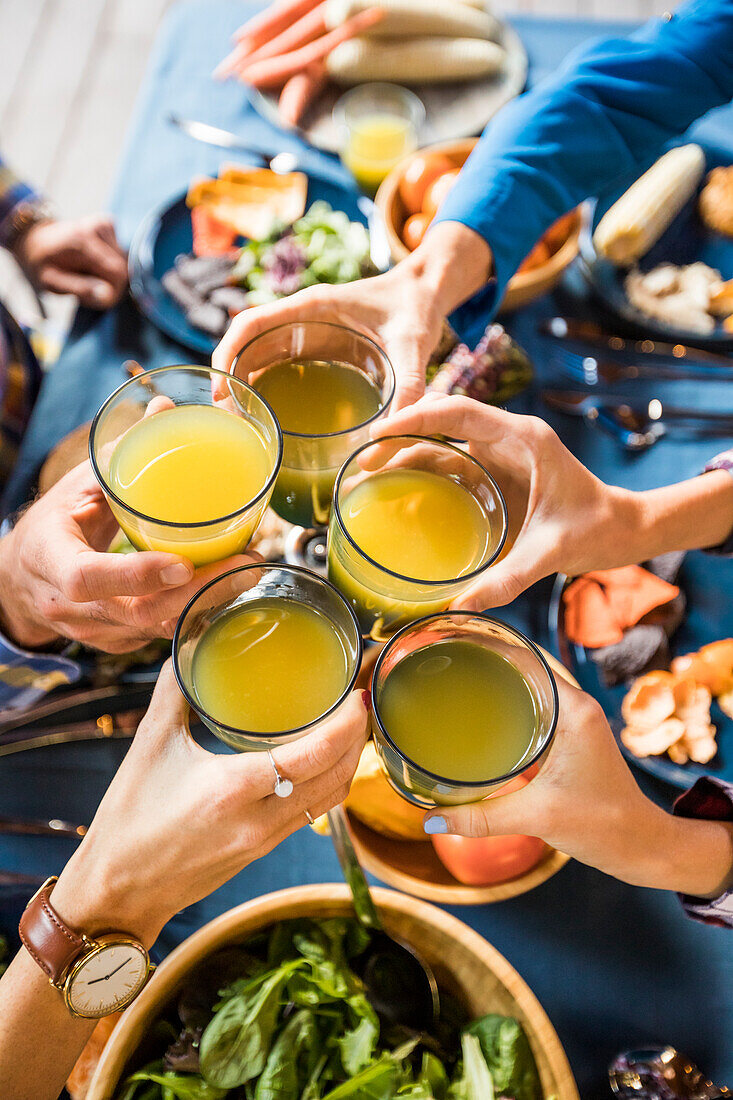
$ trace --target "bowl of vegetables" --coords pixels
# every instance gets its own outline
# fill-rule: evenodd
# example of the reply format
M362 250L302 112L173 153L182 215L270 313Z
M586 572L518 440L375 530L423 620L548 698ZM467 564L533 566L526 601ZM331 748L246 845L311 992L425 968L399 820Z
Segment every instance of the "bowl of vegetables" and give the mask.
M378 190L375 201L383 219L392 259L396 262L404 258L419 245L436 213L476 144L475 138L432 145L419 150L403 159L386 178ZM536 244L510 281L500 308L503 313L519 308L552 289L566 268L578 254L581 225L580 210L573 210L558 220Z
M349 892L343 884L290 888L252 901L221 915L186 940L168 957L113 1031L90 1085L87 1100L154 1100L182 1096L211 1100L250 1096L263 1100L356 1100L360 1097L440 1097L449 1094L472 1100L485 1100L494 1094L517 1100L578 1100L576 1085L558 1037L538 1001L510 964L475 932L455 918L423 902L381 888L373 891L388 931L415 946L435 970L441 993L441 1017L430 1035L389 1031L369 1004L356 971L369 939L354 921Z

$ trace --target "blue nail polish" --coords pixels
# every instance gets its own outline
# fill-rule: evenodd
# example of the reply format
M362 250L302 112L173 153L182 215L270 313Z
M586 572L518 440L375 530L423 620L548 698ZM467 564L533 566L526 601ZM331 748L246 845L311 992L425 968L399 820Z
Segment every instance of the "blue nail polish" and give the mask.
M426 834L431 835L448 834L448 825L446 819L441 816L433 816L424 822L424 830Z

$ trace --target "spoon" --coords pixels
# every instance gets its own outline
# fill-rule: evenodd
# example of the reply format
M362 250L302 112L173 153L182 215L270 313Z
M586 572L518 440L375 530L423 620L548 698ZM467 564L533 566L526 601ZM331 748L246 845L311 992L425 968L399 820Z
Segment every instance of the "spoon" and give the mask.
M731 1090L724 1086L720 1087L707 1080L697 1066L673 1047L665 1046L624 1052L616 1057L609 1067L608 1074L612 1091L617 1097L641 1100L718 1100L732 1096Z
M390 1024L404 1026L416 1031L428 1030L437 1020L440 1008L437 982L431 969L412 947L392 937L385 930L354 848L343 806L338 806L327 813L333 842L347 884L351 890L357 921L370 932L371 940L363 955L355 959L355 968L364 981L370 1001L380 1017Z

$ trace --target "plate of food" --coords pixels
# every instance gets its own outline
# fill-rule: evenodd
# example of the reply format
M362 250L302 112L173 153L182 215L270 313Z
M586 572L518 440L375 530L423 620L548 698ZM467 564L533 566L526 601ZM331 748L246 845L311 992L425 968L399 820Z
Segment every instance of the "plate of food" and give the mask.
M583 271L599 298L619 316L658 339L695 344L733 345L733 166L708 166L705 152L699 145L690 144L669 150L620 196L615 195L590 205L579 245Z
M688 789L700 776L714 776L733 783L733 608L724 595L733 580L733 561L693 552L686 554L667 554L639 566L597 571L572 580L558 575L550 605L550 627L555 649L582 687L601 703L624 756L642 769L680 789Z
M340 152L342 137L332 111L339 97L348 88L367 82L390 82L406 86L420 97L426 109L425 132L431 142L477 134L504 104L524 89L528 65L527 54L517 33L494 14L483 0L295 0L291 3L275 3L238 29L233 50L218 68L217 75L237 78L247 86L250 99L257 110L277 125L298 129L311 144L331 152Z
M441 998L441 1016L431 1034L397 1031L374 1011L358 973L368 953L370 936L355 923L349 890L341 884L292 888L258 898L222 915L189 937L165 961L113 1031L86 1091L86 1100L161 1100L165 1097L315 1096L329 1098L444 1095L451 1081L456 1095L504 1096L510 1100L577 1100L578 1093L567 1059L554 1028L529 988L507 961L477 933L451 915L393 891L373 891L388 932L413 947L434 970Z
M223 165L217 178L194 179L188 190L152 211L139 227L130 247L129 272L131 291L140 308L162 331L193 350L209 356L233 315L250 306L266 303L318 282L338 283L350 281L386 268L388 259L374 205L368 198L332 181L299 172L279 174L269 170Z

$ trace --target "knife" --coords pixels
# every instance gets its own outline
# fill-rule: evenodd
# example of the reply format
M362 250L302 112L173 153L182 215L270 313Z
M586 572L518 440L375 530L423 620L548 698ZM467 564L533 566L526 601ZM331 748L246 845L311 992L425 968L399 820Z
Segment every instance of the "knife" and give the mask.
M679 343L673 344L650 340L634 340L611 334L595 323L557 316L541 321L538 326L538 330L541 334L560 340L573 340L585 343L593 347L617 351L625 351L666 358L699 360L729 367L733 364L732 356L687 346Z
M678 366L653 363L628 364L617 361L563 351L552 359L553 364L585 385L594 386L600 381L613 384L622 381L641 379L666 380L733 381L733 360L729 367L709 365L682 364Z
M668 406L655 398L643 405L633 405L628 401L612 396L590 394L584 391L564 390L545 390L542 394L544 401L551 407L567 414L585 417L604 409L652 422L664 420L668 422L692 422L706 426L715 425L733 432L733 412L729 413L683 407Z
M0 834L15 835L64 836L79 839L83 838L88 830L86 826L73 824L59 819L50 820L14 818L0 815Z
M287 174L298 167L299 159L296 154L289 152L266 147L257 142L242 139L232 132L197 120L185 119L172 111L167 117L168 122L190 137L205 144L240 152L258 157L272 170L280 174Z

